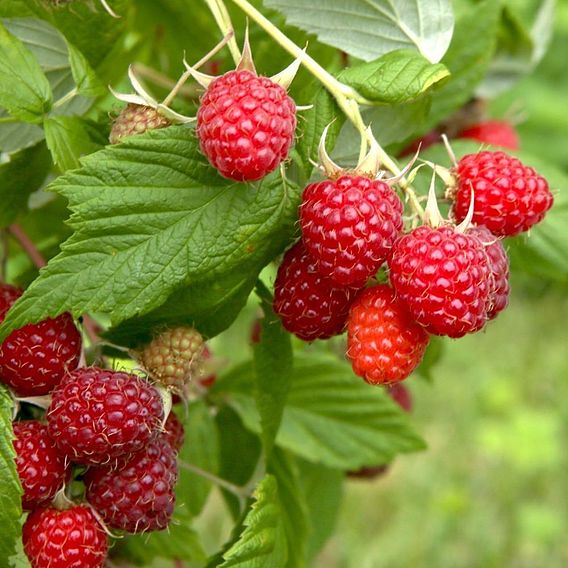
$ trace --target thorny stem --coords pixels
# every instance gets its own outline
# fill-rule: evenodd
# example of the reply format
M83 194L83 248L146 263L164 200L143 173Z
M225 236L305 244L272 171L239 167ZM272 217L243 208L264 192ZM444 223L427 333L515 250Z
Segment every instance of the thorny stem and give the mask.
M205 1L211 12L221 32L226 36L233 30L233 28L229 14L222 0L205 0ZM236 66L241 58L241 53L234 36L229 38L229 49Z
M361 155L365 151L368 138L367 128L363 120L360 108L360 104L371 104L366 99L349 86L339 81L275 26L246 0L232 0L238 7L261 27L280 45L294 57L299 59L306 69L323 84L334 97L338 105L360 134L362 138ZM414 191L404 176L399 182L414 212L422 217L423 209ZM382 164L395 175L399 175L401 170L380 145L378 151Z

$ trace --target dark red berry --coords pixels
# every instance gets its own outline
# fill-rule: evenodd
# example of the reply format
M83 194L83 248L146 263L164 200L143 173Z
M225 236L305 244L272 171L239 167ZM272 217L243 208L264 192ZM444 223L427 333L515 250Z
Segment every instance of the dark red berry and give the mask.
M23 526L22 540L25 552L33 568L103 568L107 554L108 546L106 534L90 508L82 505L63 510L52 508L42 508L32 511L27 518Z
M131 533L137 533L166 529L171 519L175 503L174 487L177 479L177 468L175 452L166 440L160 438L150 444L142 451L134 455L117 469L102 467L90 468L85 477L87 499L96 509L109 527L124 530Z
M164 431L162 435L168 442L175 452L179 452L183 445L185 437L185 431L182 423L174 412L170 412L164 426Z
M507 148L513 150L518 150L520 145L518 135L512 124L506 121L496 120L489 120L470 126L462 130L456 138L469 139L485 144Z
M456 338L480 330L486 322L490 291L490 271L487 255L480 240L473 235L463 234L448 225L436 228L421 226L399 238L395 244L389 264L390 280L398 297L407 304L412 317L430 333Z
M15 302L22 294L24 291L8 284L0 284L0 323L3 321L7 312Z
M405 304L395 297L394 291L387 285L382 284L364 290L356 299L350 309L347 328L348 338L347 355L351 362L354 372L370 384L388 384L406 379L421 361L429 341L428 333L412 319Z
M163 417L163 407L162 400L157 390L151 385L135 375L91 367L79 369L68 375L53 392L52 401L47 413L49 433L62 453L73 462L92 465L111 464L115 458L141 450L158 435Z
M260 179L273 170L287 157L293 142L296 123L296 108L293 100L287 95L286 90L268 78L258 76L247 70L238 70L229 72L214 80L203 95L197 117L197 133L202 151L209 161L224 177L238 181L252 181Z
M279 268L275 283L273 308L280 318L285 329L306 341L328 338L343 331L350 305L357 293L357 289L341 287L329 278L321 275L316 269L316 264L309 255L300 241L287 251Z
M318 271L324 276L328 276L341 286L355 286L362 287L378 270L388 257L392 246L403 226L403 205L399 198L386 182L357 175L345 175L336 180L328 180L308 185L304 190L302 204L300 208L300 220L303 241L307 251L316 262Z
M477 225L485 225L495 236L512 236L529 229L542 220L553 203L553 197L546 180L536 173L534 169L524 165L520 160L501 152L484 151L477 154L467 155L460 159L455 170L457 177L457 187L452 192L454 200L453 212L458 223L466 217L470 204L472 188L474 192L474 209L473 222Z
M124 137L141 134L147 131L166 127L171 124L169 120L162 115L154 108L142 105L130 103L120 113L114 122L111 130L109 140L111 144L116 144L122 141Z
M409 412L412 410L412 397L409 389L402 383L395 383L387 387L387 393L404 411Z

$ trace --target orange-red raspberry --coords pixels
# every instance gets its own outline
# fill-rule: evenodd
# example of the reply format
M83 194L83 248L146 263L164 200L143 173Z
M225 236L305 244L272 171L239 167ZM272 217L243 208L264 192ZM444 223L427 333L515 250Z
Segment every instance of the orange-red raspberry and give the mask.
M518 135L514 127L510 122L499 120L488 120L483 122L470 126L462 130L457 136L457 138L468 139L495 146L499 146L513 150L518 150L520 145Z

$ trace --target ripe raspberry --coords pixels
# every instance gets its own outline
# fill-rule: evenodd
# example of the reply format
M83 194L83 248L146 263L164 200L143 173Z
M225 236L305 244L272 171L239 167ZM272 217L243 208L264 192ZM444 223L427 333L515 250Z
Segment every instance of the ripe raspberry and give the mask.
M485 225L495 236L512 236L527 230L542 220L553 203L553 197L546 180L529 167L523 165L521 161L502 152L483 151L477 154L466 155L459 161L456 170L458 184L453 196L454 200L453 213L458 222L465 218L470 204L471 189L474 189L474 209L473 222L478 225Z
M477 141L484 144L499 146L513 150L518 150L520 145L518 135L514 127L508 121L489 120L468 127L462 130L457 136L457 138L470 139Z
M388 257L392 246L403 226L402 212L403 206L401 201L388 184L383 181L370 179L359 175L344 175L338 179L309 184L304 191L302 204L300 208L300 220L303 241L307 251L317 263L317 269L322 275L331 277L338 285L361 287L375 274Z
M486 254L487 254L491 271L491 285L490 298L487 316L489 320L494 319L498 313L505 309L508 303L510 287L509 282L509 264L507 254L500 240L496 237L484 226L470 228L467 233L476 235L484 245Z
M191 380L198 370L200 364L204 346L203 338L195 328L181 326L175 328L167 329L153 339L143 350L139 355L140 362L154 380L167 387L172 387L179 392L183 392L183 387Z
M149 130L166 127L171 124L169 120L162 115L154 108L133 103L129 103L120 113L113 123L109 138L110 144L116 144L122 141L124 137L141 134Z
M302 340L311 341L317 339L325 339L341 333L344 329L350 305L357 293L357 289L340 287L329 278L321 275L316 269L316 265L300 241L287 251L279 268L275 284L273 309L280 316L283 326Z
M102 568L106 559L108 548L106 534L90 508L83 505L78 505L66 510L60 510L53 508L43 508L37 509L30 513L23 526L22 538L25 552L33 568Z
M132 374L89 367L79 369L69 374L53 392L51 404L47 412L48 430L60 451L73 462L94 465L114 463L115 458L141 450L159 434L163 413L162 399L156 389L147 382Z
M210 162L224 177L238 181L252 181L260 179L275 169L287 157L293 142L296 124L295 107L294 101L287 95L286 90L268 78L258 76L247 70L236 70L227 73L217 78L211 83L201 99L201 103L197 116L197 132L201 150Z
M421 226L399 238L395 244L389 264L391 282L398 297L407 304L412 317L431 334L444 335L455 338L480 330L485 324L490 291L490 272L487 256L482 243L473 235L461 234L448 225L436 228Z
M66 465L65 460L58 452L54 443L48 434L47 427L36 420L14 422L14 438L13 443L16 453L16 466L23 490L22 505L24 509L30 510L52 499L65 482L69 470Z
M183 446L185 438L185 433L183 425L174 412L170 412L164 426L164 431L162 436L170 445L176 453L180 451Z
M177 480L177 468L175 452L166 440L160 438L150 444L142 451L137 453L117 469L106 467L91 468L86 474L85 479L88 500L95 508L110 527L134 533L165 529L168 525L174 510L175 500L174 487Z
M387 285L379 285L363 290L351 307L348 320L348 342L347 355L351 362L355 373L371 384L387 384L403 380L408 377L421 361L429 341L429 337L422 327L414 322L404 304L396 298L393 290Z
M46 395L61 381L66 372L76 368L80 359L81 347L81 336L70 314L65 313L55 318L49 318L35 324L29 324L12 332L0 346L0 381L11 387L17 395L22 397ZM3 284L0 290L0 322L4 319L6 312L22 293L19 289Z

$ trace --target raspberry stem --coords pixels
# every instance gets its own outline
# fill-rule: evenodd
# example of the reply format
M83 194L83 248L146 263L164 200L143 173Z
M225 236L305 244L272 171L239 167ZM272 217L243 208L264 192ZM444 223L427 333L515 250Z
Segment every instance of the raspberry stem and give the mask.
M226 35L233 32L233 28L230 16L222 0L205 0L205 2L209 8L219 28L225 37ZM235 64L238 64L241 58L241 53L236 41L234 34L229 40L228 46Z

